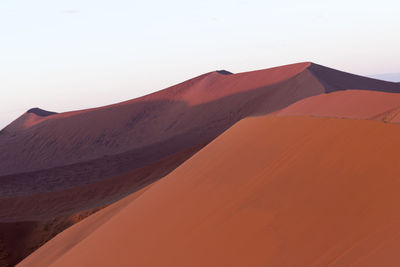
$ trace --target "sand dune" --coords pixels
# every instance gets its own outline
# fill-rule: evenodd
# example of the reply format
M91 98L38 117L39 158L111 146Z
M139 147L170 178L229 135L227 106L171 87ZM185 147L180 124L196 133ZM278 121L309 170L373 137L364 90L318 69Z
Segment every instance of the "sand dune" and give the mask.
M186 142L198 142L199 134L204 137L202 141L214 138L225 129L241 118L257 111L257 101L255 97L262 97L261 103L267 103L277 99L270 94L277 93L284 97L276 105L275 109L280 108L301 98L315 94L322 91L314 88L299 90L299 98L287 94L288 89L284 88L286 84L278 84L293 78L307 67L309 63L303 63L259 71L230 75L224 75L217 72L212 72L198 77L172 87L140 98L104 107L86 110L62 113L44 117L33 113L27 113L3 130L0 136L0 149L7 151L6 155L0 155L0 175L32 171L67 165L134 150L142 150L153 144L172 142L174 137L181 136L187 139L196 138L196 141L189 140ZM306 84L312 82L311 77L306 77L301 81ZM24 167L18 163L25 161Z
M23 196L14 196L1 198L0 207L3 216L0 225L0 264L13 266L63 230L107 205L120 199L131 193L141 189L167 174L200 149L199 147L192 147L153 163L126 173L114 176L111 178L71 188ZM47 183L36 185L40 187L48 187ZM97 167L101 170L105 168L99 164ZM77 175L77 177L85 178L85 175ZM26 177L29 184L29 173ZM57 171L52 174L57 175Z
M138 198L132 197L118 213L109 215L108 210L114 209L117 204L95 214L108 220L100 226L92 226L87 219L65 231L22 262L19 266L44 266L49 263L53 266L312 266L398 266L400 262L397 251L400 245L398 230L400 222L398 218L400 179L400 164L397 154L400 149L400 125L372 121L301 117L279 117L268 116L242 120L162 180L158 181ZM79 242L74 242L81 231L92 233Z
M360 89L364 90L377 91L397 93L399 92L399 88L397 83L384 81L344 72L323 66L316 64L311 64L308 68L323 85L327 93L336 91L340 90L355 89Z
M307 98L299 101L291 105L286 108L275 113L281 115L304 115L330 117L336 117L358 119L366 119L381 120L387 122L400 122L400 94L394 93L389 93L373 91L357 90L347 90L345 91L338 91L327 94L323 94Z
M297 101L310 96L338 90L355 89L391 92L400 92L399 84L371 79L342 72L311 63L300 63L269 69L229 75L213 72L202 75L177 85L146 96L117 104L93 109L55 114L48 116L40 116L34 113L27 113L3 130L0 136L0 148L8 153L0 154L0 175L27 172L67 165L136 150L140 151L154 144L162 144L171 143L176 136L187 139L189 145L195 145L200 137L205 136L201 142L213 139L240 119L255 114L266 114L283 108ZM21 161L26 162L22 167Z
M143 97L103 107L62 113L49 112L38 108L29 110L0 132L0 211L0 229L9 229L5 237L0 234L0 247L4 247L6 257L0 257L0 263L14 264L63 229L80 218L114 202L162 178L240 120L248 117L275 114L307 115L371 119L397 122L397 94L400 90L400 84L376 80L346 73L315 64L306 62L257 71L234 74L227 71L210 72L176 85ZM36 244L24 241L35 235ZM18 247L14 246L13 235L19 240ZM355 93L354 88L363 91Z
M85 214L114 202L148 184L160 179L240 119L256 113L266 113L280 109L304 97L323 92L323 88L306 69L311 64L303 63L247 73L233 74L223 71L208 73L158 92L136 99L104 107L56 114L36 108L28 111L0 132L0 217L1 229L9 229L3 237L0 230L0 248L4 248L4 257L0 257L0 264L13 265L70 224L70 216L80 218L80 214ZM29 241L31 235L38 236L36 245ZM19 241L15 243L12 236Z
M212 140L240 119L253 115L264 114L278 110L305 97L322 93L324 89L306 68L311 64L302 63L253 72L228 75L217 72L212 72L144 97L105 107L87 110L43 116L33 113L26 113L2 131L0 135L0 149L5 152L0 155L0 193L3 199L11 199L20 206L28 207L33 203L37 203L43 194L53 194L105 180L146 166L195 147L200 148ZM6 203L4 210L0 205L0 221L18 221L31 219L35 217L47 219L78 208L67 199L61 203L48 201L55 207L59 206L60 210L49 213L45 206L26 214L26 208L9 209ZM94 203L86 208L95 208L119 199L125 193L114 191L99 203ZM154 181L161 177L152 177Z

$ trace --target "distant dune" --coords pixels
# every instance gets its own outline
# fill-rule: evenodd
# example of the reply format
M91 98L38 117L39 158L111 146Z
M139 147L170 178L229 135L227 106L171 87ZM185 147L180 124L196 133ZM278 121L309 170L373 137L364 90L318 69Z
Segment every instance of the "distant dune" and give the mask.
M58 236L24 261L18 266L115 266L312 266L396 266L400 264L398 230L400 223L398 219L400 179L400 163L397 155L400 148L400 125L370 121L299 117L275 117L268 116L242 120L162 180L157 182L138 197L133 195L119 203L103 210L91 218L75 225ZM94 222L99 221L104 222L99 225Z
M0 212L0 248L4 248L4 257L0 256L0 264L13 265L64 229L95 212L154 183L171 172L241 120L271 114L281 116L291 115L379 120L387 122L398 122L398 116L400 84L368 78L343 72L312 63L306 62L262 70L235 74L222 70L207 73L171 87L136 99L98 108L60 113L51 112L38 108L27 111L0 132Z
M283 115L304 115L313 116L332 117L358 119L366 119L379 120L387 122L400 122L400 94L394 93L389 93L373 91L353 90L346 90L310 97L299 101L277 112L276 114Z

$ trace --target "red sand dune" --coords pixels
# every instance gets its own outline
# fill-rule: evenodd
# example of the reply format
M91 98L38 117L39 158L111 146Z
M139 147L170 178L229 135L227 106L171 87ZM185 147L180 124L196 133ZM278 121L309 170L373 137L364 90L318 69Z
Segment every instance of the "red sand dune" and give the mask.
M275 113L279 115L305 115L329 117L337 117L357 119L368 119L381 120L387 122L400 122L400 94L394 93L389 93L373 91L355 90L347 90L345 91L338 91L327 94L323 94L307 98L299 101Z
M393 91L400 91L400 87L396 84L357 76L341 72L311 63L301 63L264 70L228 75L219 72L212 72L158 92L136 99L104 107L79 111L55 114L38 109L33 109L2 130L0 136L0 182L0 193L3 199L19 198L32 202L30 196L68 190L114 177L164 159L192 147L200 147L212 140L241 119L249 116L266 114L277 111L305 98L334 90L342 90L354 88L362 88L366 90ZM17 220L25 219L25 211L19 219L16 213L12 215L0 208L0 220L9 220L11 216ZM72 206L57 213L37 212L37 216L50 218L70 211L76 207ZM118 199L119 192L114 196L110 196L110 203ZM44 212L46 207L41 207Z
M300 63L264 70L228 75L213 72L200 76L177 85L143 97L113 105L93 109L55 114L42 115L45 111L26 113L2 131L0 142L0 148L8 153L0 154L0 175L34 171L86 161L130 151L140 151L154 144L162 145L173 142L174 137L179 136L185 138L194 145L193 138L200 138L204 135L204 140L209 141L240 119L250 115L271 113L306 97L332 91L350 89L372 90L390 92L400 92L400 86L395 83L381 81L345 73L314 64ZM23 166L19 162L26 162Z
M309 62L254 72L226 75L216 72L209 73L164 90L133 100L100 108L66 113L50 114L38 109L25 114L3 130L0 135L0 149L5 152L0 155L0 193L3 199L8 199L9 202L19 198L17 202L27 207L40 195L68 190L105 180L138 169L194 147L200 147L212 140L240 119L257 114L264 114L278 110L300 99L324 92L323 87L306 68L310 66ZM41 206L40 211L32 207L33 213L26 214L26 209L18 208L12 210L0 207L0 221L18 221L37 218L50 219L54 216L63 215L78 208L66 199L62 203L47 201L51 207ZM120 199L122 193L115 191L100 203L94 203L86 208L95 208ZM54 210L54 206L59 206L60 210ZM50 207L54 212L46 212Z
M0 132L0 215L0 264L13 265L26 256L43 243L63 229L52 224L68 226L70 222L69 218L112 203L150 183L154 182L168 173L240 119L256 113L266 113L280 109L304 97L323 92L322 86L306 69L311 63L302 63L264 70L230 75L226 72L212 72L152 94L136 99L105 107L57 114L39 109L31 109ZM32 235L37 236L38 243L33 245L27 241ZM7 235L2 235L3 229L7 229ZM13 234L18 242L12 241ZM47 225L43 229L39 229L42 225Z
M241 119L251 116L257 116L277 112L300 100L327 93L350 89L366 90L372 94L376 92L400 92L400 84L371 79L342 72L311 63L299 63L265 70L234 74L223 71L211 72L149 95L117 104L91 109L61 113L48 112L37 108L28 111L0 132L0 210L0 265L4 262L13 265L63 228L53 225L55 221L62 220L58 225L69 225L69 218L88 213L110 204L156 181L170 172ZM14 234L19 241L32 235L40 237L34 239L42 241L35 245L21 241L16 248L10 238ZM382 110L389 110L394 104L392 100L385 102L389 106L382 105ZM15 229L10 233L3 237L1 229ZM393 117L394 111L376 116ZM48 225L40 230L41 225Z
M193 147L170 156L164 159L147 165L124 174L114 176L111 178L63 190L54 191L30 195L23 197L18 196L14 197L4 198L0 201L0 210L7 212L7 216L0 224L0 266L13 266L60 232L106 205L142 188L167 174L200 149L200 147Z
M267 116L242 120L170 174L137 197L133 195L66 230L22 262L19 266L114 266L340 266L399 266L398 250L400 246L399 232L400 222L398 212L400 205L400 160L397 155L400 150L400 125L372 121L325 118ZM93 223L100 220L102 225Z
M312 84L314 78L303 74L301 78L295 77L310 64L304 63L259 71L229 75L212 72L158 92L136 99L100 108L56 114L43 117L34 113L26 113L13 123L4 129L0 141L0 147L8 153L0 156L0 175L45 169L94 159L107 155L113 155L133 150L142 150L153 144L164 144L179 135L188 139L204 135L204 141L212 138L241 118L258 111L258 105L279 100L274 109L276 110L307 96L322 92L321 88L294 88L285 88L285 84L279 84L290 79L292 85L300 79L303 83ZM271 94L278 94L281 100L277 99ZM20 161L25 161L24 167L19 165ZM297 90L297 95L288 94Z

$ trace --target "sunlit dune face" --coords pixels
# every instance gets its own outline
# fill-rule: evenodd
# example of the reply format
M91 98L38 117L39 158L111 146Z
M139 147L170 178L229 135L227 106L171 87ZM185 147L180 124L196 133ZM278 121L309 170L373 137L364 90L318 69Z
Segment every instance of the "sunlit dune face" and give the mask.
M400 104L400 94L396 93L388 93L375 91L351 90L347 90L345 91L339 91L310 97L299 101L276 113L283 116L286 115L302 115L344 118L380 120L388 122L400 122L399 112Z
M270 86L286 80L294 76L307 68L311 63L299 63L281 67L249 72L227 75L221 74L217 72L213 72L206 75L190 87L190 90L186 90L178 87L174 90L165 94L154 95L155 99L164 99L182 101L190 106L193 106L217 100L226 96L239 93Z
M243 120L225 133L168 176L155 184L138 198L132 200L117 214L109 216L103 211L108 221L94 230L91 235L71 248L68 244L73 236L91 226L83 223L75 226L61 234L26 260L20 266L40 266L42 257L51 257L51 266L108 266L112 265L125 266L132 264L143 266L303 266L317 265L348 266L376 266L381 262L399 263L396 250L400 245L396 237L399 224L398 216L400 164L397 155L400 148L400 125L370 121L299 117L279 117L267 116Z
M59 225L49 231L41 225L54 225L113 203L147 185L155 185L134 200L130 196L124 200L127 205L116 213L106 208L95 217L64 232L26 260L23 264L65 266L85 265L108 266L132 265L132 257L138 266L264 266L294 266L325 265L332 262L352 263L352 259L360 260L357 253L350 252L350 259L340 256L342 251L352 249L357 239L379 227L378 234L373 239L384 242L384 234L395 234L380 218L385 215L393 226L397 227L387 196L392 197L397 184L394 178L397 174L397 143L384 143L398 135L397 125L367 121L363 119L396 122L399 111L398 85L339 71L311 63L299 63L265 70L234 74L223 71L210 72L146 96L106 106L57 114L36 108L29 110L2 131L0 137L1 192L0 218L7 223L4 229L13 229L5 243L11 256L5 260L13 265L69 225ZM33 233L24 233L20 248L13 249L14 236L19 235L16 221L29 222L26 227L34 227ZM379 188L386 193L382 198L374 191L376 178L382 176L386 179ZM376 261L363 247L356 248ZM372 214L360 212L371 208ZM308 118L303 116L336 118ZM364 246L373 247L374 243L368 243ZM41 237L31 241L30 236ZM109 257L108 252L119 257Z

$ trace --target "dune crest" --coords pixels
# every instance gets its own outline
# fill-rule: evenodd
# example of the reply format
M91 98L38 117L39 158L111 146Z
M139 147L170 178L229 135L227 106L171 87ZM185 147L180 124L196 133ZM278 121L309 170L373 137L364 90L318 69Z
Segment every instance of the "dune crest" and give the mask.
M52 115L57 114L56 112L47 111L39 108L32 108L28 110L27 113L32 113L38 116L44 117Z
M332 117L356 119L366 119L379 120L387 122L400 122L399 112L400 104L400 94L374 91L360 90L346 90L344 91L338 91L326 94L323 94L303 99L275 113L282 116L291 115L302 115L313 116Z
M65 231L22 262L19 266L41 266L46 258L51 257L50 266L217 266L307 266L314 265L349 266L376 266L400 263L397 252L400 243L397 238L399 223L397 212L399 207L400 169L397 154L400 148L400 125L372 121L301 117L281 117L268 116L242 120L162 180L156 183L139 197L133 199L116 214L108 217L108 221L95 229L92 233L83 240L71 247L69 243L73 236L91 226L83 221ZM99 212L105 214L112 206Z
M398 119L398 96L400 84L387 82L342 72L309 62L304 62L267 69L233 74L224 70L210 72L148 95L108 106L55 114L38 108L31 109L0 132L0 219L3 229L11 229L8 237L17 236L20 241L16 248L11 237L2 247L6 248L6 257L0 259L0 264L13 265L67 226L70 218L81 218L80 214L87 214L111 204L157 181L168 174L238 122L249 117L269 115L302 115L381 120L395 123ZM34 245L26 241L32 234L42 238ZM43 225L52 225L60 218L62 227L39 228ZM20 233L18 226L22 222L26 229Z
M27 111L27 112L23 114L9 125L2 130L2 132L6 133L9 135L15 135L19 132L27 129L41 122L46 120L52 115L57 114L56 112L52 112L48 111L38 108L32 108Z

